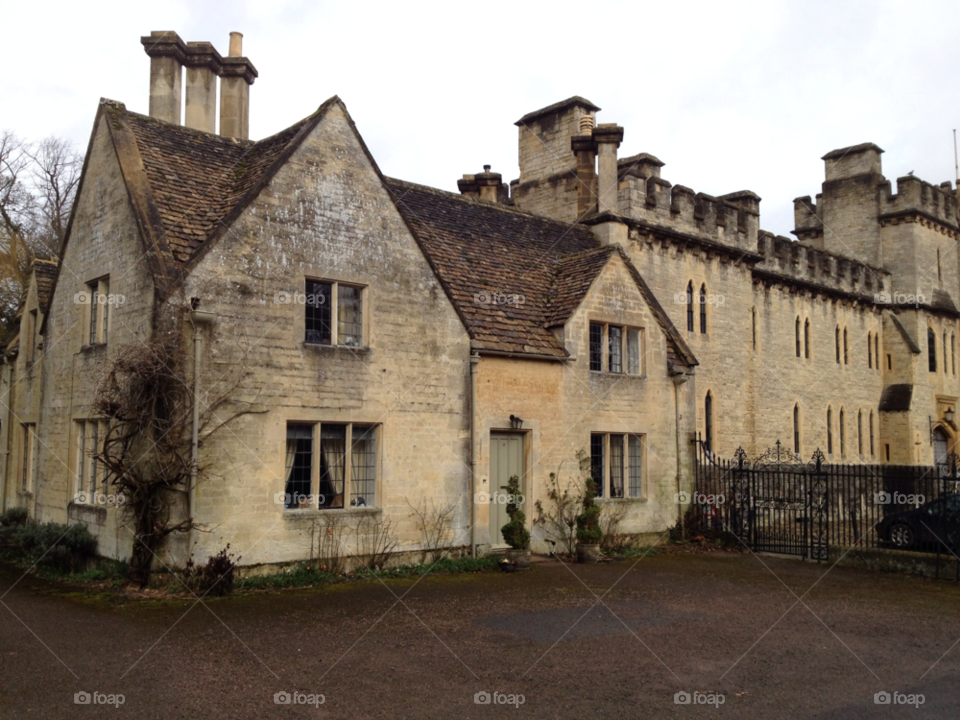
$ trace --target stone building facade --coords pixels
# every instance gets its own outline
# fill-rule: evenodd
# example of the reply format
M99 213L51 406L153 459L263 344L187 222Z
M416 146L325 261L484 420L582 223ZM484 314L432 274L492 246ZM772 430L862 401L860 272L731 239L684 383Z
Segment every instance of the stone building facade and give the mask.
M512 474L520 478L529 523L556 474L563 484L598 478L606 513L618 516L622 533L658 536L678 520L678 492L693 487L693 439L699 433L715 453L761 449L780 439L806 456L819 446L836 462L929 463L953 447L956 429L946 416L956 402L957 201L951 188L901 177L895 195L880 173L880 148L868 144L829 153L822 194L796 200L796 242L760 230L760 198L747 190L714 197L662 179L662 161L647 153L618 158L625 129L596 122L599 107L576 96L518 120L520 178L508 184L492 170L462 177L456 194L384 177L338 97L281 133L256 142L246 139L249 96L257 73L235 37L225 58L208 43L185 43L173 32L142 38L151 62L150 117L104 99L96 114L81 183L58 266L39 266L16 342L8 350L2 378L3 506L25 505L37 519L84 522L98 535L103 555L127 557L133 537L91 455L109 425L92 410L99 379L120 348L145 342L170 323L183 328L188 376L210 395L232 377L232 400L257 411L204 441L196 452L201 481L182 492L181 511L209 530L171 539L161 560L175 564L232 545L246 566L290 562L323 554L335 541L346 555L367 555L385 532L399 552L423 550L422 511L442 509L451 518L445 544L481 553L502 547L503 488ZM220 78L220 135L212 130ZM552 538L536 531L535 549L547 549Z

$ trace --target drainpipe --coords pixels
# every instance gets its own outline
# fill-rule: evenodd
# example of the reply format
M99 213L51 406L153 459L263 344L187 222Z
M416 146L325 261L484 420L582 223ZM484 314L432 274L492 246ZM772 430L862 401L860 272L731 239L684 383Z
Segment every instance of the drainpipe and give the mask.
M676 460L676 491L678 515L678 519L681 530L681 535L685 537L685 524L682 506L680 502L681 482L681 457L680 453L681 447L680 413L679 394L679 387L689 379L686 374L678 374L673 377L673 382L675 390L675 406L676 410L675 414Z
M471 511L470 518L471 556L477 558L476 525L476 507L477 485L476 464L477 460L476 437L476 376L479 359L478 354L471 354L470 359L470 459L471 495L470 503Z
M214 313L198 310L193 310L190 315L193 326L194 354L194 386L192 432L191 465L191 476L188 495L189 507L189 518L193 520L196 499L196 484L198 468L198 460L200 405L200 373L201 351L201 337L200 326L212 324L215 317Z

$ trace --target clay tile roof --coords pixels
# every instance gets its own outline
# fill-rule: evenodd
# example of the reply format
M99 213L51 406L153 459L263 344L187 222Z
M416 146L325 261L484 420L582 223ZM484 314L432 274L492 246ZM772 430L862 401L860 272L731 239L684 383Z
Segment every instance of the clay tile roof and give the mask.
M163 122L147 116L125 111L123 117L133 134L145 170L150 193L158 211L165 240L177 264L186 263L202 244L216 234L221 223L246 194L259 183L311 116L273 136L257 142L233 139Z
M42 314L46 315L54 282L57 274L58 266L57 261L41 259L37 258L34 262L33 268L36 276L38 299L38 303Z
M611 253L615 251L614 246L605 246L563 257L556 261L554 286L549 301L544 310L546 328L564 324L577 308L595 279L607 262Z
M467 325L474 347L482 350L563 357L568 355L561 341L547 328L547 323L576 307L590 283L582 283L572 277L578 268L588 268L595 274L610 255L607 249L598 252L599 242L589 228L545 219L504 206L488 203L435 189L387 178L385 183L420 242ZM597 268L591 256L602 258Z

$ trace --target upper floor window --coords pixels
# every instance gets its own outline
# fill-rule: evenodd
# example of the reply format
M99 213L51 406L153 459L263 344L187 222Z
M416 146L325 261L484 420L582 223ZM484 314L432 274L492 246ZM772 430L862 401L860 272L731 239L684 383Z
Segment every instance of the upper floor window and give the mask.
M590 322L589 333L590 371L603 371L605 367L608 372L618 374L643 375L643 329L595 322Z
M794 450L795 454L799 455L801 451L800 442L800 414L799 405L795 404L793 411L793 428Z
M928 370L933 373L937 371L936 337L936 335L933 329L928 327L927 337L928 347Z
M873 344L872 333L868 331L868 369L873 369Z
M305 343L317 344L341 345L353 347L363 347L363 319L362 304L363 288L334 281L318 281L307 279L306 284L305 333Z
M806 359L810 359L810 322L807 318L804 323L804 356Z
M797 358L801 358L801 322L798 316L795 322L795 354Z
M955 334L951 334L950 343L951 372L956 377L955 347Z
M843 328L843 363L847 366L849 363L848 340L848 332L847 328Z
M87 283L87 293L85 297L88 301L89 312L88 325L88 345L107 344L110 321L110 311L111 301L109 276Z
M701 285L699 293L699 308L700 330L701 334L707 334L707 297L705 285Z
M835 347L836 363L839 364L841 363L840 336L840 329L838 325L835 330Z
M756 308L753 308L751 312L752 326L752 346L754 351L758 350L757 349L757 313Z
M688 283L686 291L687 324L687 330L690 332L694 332L694 316L693 293L692 281Z

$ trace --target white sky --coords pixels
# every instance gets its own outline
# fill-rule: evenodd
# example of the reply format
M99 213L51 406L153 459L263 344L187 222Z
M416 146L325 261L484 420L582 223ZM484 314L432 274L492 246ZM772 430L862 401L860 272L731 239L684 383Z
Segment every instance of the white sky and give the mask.
M620 156L649 151L665 162L664 178L713 195L749 188L761 196L761 228L784 235L793 228L792 198L818 192L824 175L821 156L833 149L872 140L886 150L883 173L892 179L910 172L935 184L955 177L952 130L960 124L960 95L957 91L960 2L724 2L536 3L296 2L292 0L233 2L3 2L4 36L0 51L0 127L34 140L49 134L68 137L84 151L100 96L122 101L132 110L147 113L149 61L138 39L152 30L176 30L185 41L210 41L226 55L229 30L244 32L244 51L261 73L251 91L251 138L268 136L301 119L334 93L342 97L384 174L455 191L457 178L489 164L508 181L518 176L516 120L528 112L578 93L601 107L599 122L616 122L626 128Z

